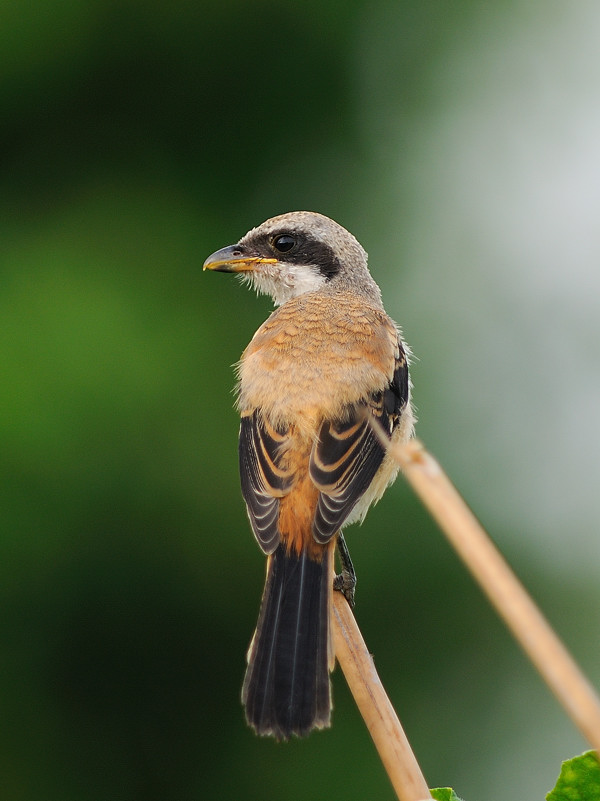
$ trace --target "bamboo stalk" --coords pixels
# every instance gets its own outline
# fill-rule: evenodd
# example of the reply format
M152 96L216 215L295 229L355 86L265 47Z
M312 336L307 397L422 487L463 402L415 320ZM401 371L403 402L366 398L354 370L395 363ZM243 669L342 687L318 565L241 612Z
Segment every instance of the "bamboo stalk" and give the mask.
M348 603L341 592L333 592L333 632L336 657L373 740L399 800L404 801L424 801L431 798L428 787L397 716L379 678L372 659Z
M503 558L440 466L417 439L404 444L390 443L379 428L372 426L391 455L402 468L407 479L438 523L455 549L574 723L596 751L600 752L600 698Z

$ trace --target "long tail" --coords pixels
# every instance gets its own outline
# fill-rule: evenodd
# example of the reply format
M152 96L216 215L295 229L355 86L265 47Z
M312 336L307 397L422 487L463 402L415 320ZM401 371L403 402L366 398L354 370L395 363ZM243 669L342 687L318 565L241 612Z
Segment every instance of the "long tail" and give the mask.
M322 728L330 725L331 699L329 671L333 666L333 650L330 640L330 624L334 542L323 549L321 561L317 561L304 550L300 555L280 544L268 561L266 581L257 628L248 653L248 665L242 692L242 698L248 722L259 735L271 735L280 740L286 740L292 735L305 736L314 728Z

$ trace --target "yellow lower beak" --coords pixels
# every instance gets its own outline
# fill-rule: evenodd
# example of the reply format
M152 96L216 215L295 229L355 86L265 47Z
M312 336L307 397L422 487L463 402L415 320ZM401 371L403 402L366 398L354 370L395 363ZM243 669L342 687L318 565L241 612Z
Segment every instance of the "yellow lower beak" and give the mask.
M203 264L203 270L209 270L236 273L240 272L253 271L258 264L272 264L277 263L277 258L266 258L248 255L244 255L242 248L236 245L232 245L221 249L210 255Z

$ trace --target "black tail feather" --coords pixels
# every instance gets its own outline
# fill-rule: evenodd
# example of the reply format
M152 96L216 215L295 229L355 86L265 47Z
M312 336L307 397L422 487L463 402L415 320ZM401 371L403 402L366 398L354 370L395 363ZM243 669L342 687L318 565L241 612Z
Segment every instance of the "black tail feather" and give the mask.
M322 728L330 725L331 697L329 676L330 662L330 601L332 589L333 562L327 548L321 561L315 561L305 551L299 555L280 544L269 559L266 583L257 627L248 655L248 666L241 695L249 724L261 735L271 735L280 740L288 739L292 734L304 736L314 728Z

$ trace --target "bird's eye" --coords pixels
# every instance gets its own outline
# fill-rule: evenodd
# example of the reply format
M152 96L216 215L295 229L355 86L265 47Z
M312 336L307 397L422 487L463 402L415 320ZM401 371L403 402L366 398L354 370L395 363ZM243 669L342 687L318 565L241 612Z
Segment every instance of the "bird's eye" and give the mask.
M292 236L287 234L283 234L278 236L274 238L272 243L274 248L278 251L282 253L287 253L293 248L296 243L296 239Z

